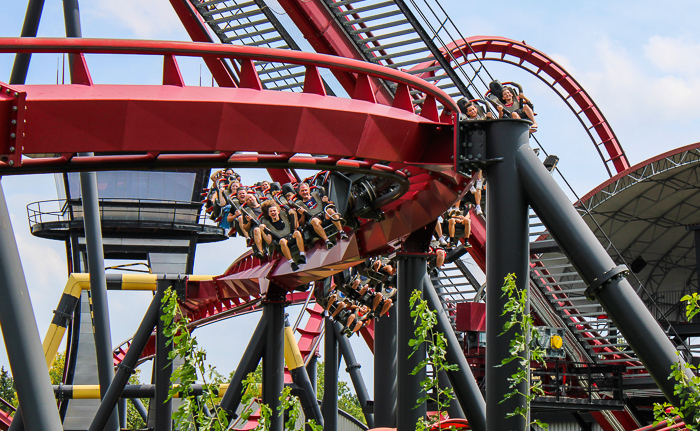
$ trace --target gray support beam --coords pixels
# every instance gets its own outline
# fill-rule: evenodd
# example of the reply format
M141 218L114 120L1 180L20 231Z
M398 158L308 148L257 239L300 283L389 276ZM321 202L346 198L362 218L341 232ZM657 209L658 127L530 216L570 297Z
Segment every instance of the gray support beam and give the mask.
M595 298L601 305L669 401L677 407L680 401L674 393L675 380L668 380L672 366L682 360L676 353L676 349L625 277L624 267L618 267L580 216L576 210L528 145L524 145L517 150L517 168L529 203L588 286L587 296ZM490 209L493 191L489 175L489 201Z
M449 405L446 410L450 418L466 418L458 400L454 399ZM454 394L454 389L445 371L440 371L438 374L438 383L441 390L448 390L452 389Z
M424 395L421 385L426 376L425 366L418 373L412 374L426 356L426 345L422 343L414 354L414 347L409 345L410 340L414 339L417 325L411 316L410 297L415 290L423 292L423 279L426 275L427 264L425 256L411 255L397 255L398 267L397 291L398 299L397 309L398 327L397 339L398 353L397 379L398 387L397 408L399 413L397 419L397 431L410 431L415 430L417 421L427 415L427 403L417 404L417 400Z
M158 290L145 314L143 319L134 336L127 352L122 362L119 366L116 374L106 394L102 397L102 401L88 430L89 431L102 431L108 423L109 418L118 402L120 402L120 396L130 377L133 372L138 360L150 337L154 329L159 321L160 311L164 290L164 286L159 282L159 286ZM125 420L126 404L123 404L123 409L120 405L120 417L123 410L124 419L121 424L122 428L125 428L126 418Z
M324 431L337 431L338 425L338 402L337 398L338 390L338 368L339 362L337 341L333 327L334 322L328 316L325 318L324 333L324 392L321 409L324 419Z
M134 406L144 422L147 422L148 418L147 410L139 398L134 398L130 400Z
M90 276L94 334L98 375L101 396L104 396L114 377L111 334L108 302L104 264L104 255L98 197L96 172L80 172L80 179L87 253ZM63 0L66 37L82 38L79 4L77 0ZM105 429L107 431L117 431L119 426L116 408L112 413Z
M9 363L17 392L17 396L23 412L24 424L29 431L61 431L62 427L50 381L40 338L10 218L3 189L0 182L0 299L0 323ZM22 428L21 418L17 426Z
M459 370L445 372L454 390L456 398L471 426L476 431L486 431L486 404L457 338L453 330L446 312L442 306L440 300L429 276L427 275L423 278L424 290L424 297L430 309L437 312L437 330L445 335L447 342L446 360L450 364L457 365Z
M173 370L173 361L168 357L173 348L173 342L163 335L164 323L160 317L163 313L162 308L158 307L159 311L156 328L157 328L156 339L156 356L154 362L154 366L156 391L154 399L151 402L155 404L154 412L155 422L155 431L172 431L173 429L171 416L173 400L168 398L168 395L171 383L171 377ZM164 280L158 280L158 291L163 291L169 286L171 282Z
M120 429L124 429L127 428L127 399L120 398L118 401L118 415L119 419Z
M36 37L44 4L44 0L29 0L21 33L21 37ZM21 53L16 55L9 83L11 85L20 85L25 84L31 57L31 53Z
M267 334L266 345L263 360L263 379L262 394L263 402L269 406L272 413L270 421L270 431L284 431L284 415L280 410L281 402L279 398L284 388L284 343L285 309L284 304L286 292L277 286L271 284L268 291L266 300L263 304L263 312L267 321Z
M360 365L356 359L351 345L349 339L340 333L342 327L340 323L336 322L333 325L334 332L338 343L339 348L346 365L346 371L350 376L360 405L364 414L367 424L370 429L374 428L374 420L372 412L368 405L369 395L360 370Z
M397 412L397 399L398 395L397 380L397 307L392 307L387 314L375 320L374 343L374 413L375 427L396 428Z
M250 373L254 372L258 365L265 349L267 334L267 323L266 316L262 315L237 367L235 371L229 386L222 398L220 406L227 414L231 418L235 418L235 412L241 401L243 394L243 390L242 383Z
M313 352L310 353L311 357L306 368L309 379L311 383L314 394L317 394L317 383L318 378L317 371L317 355Z
M520 185L516 168L515 153L521 146L527 144L529 123L522 120L487 121L486 138L486 159L504 159L486 166L485 172L489 182L489 187L486 241L488 245L486 259L487 288L486 297L486 335L488 348L486 354L486 423L489 430L520 430L526 428L526 419L519 415L506 419L506 414L526 406L525 395L516 395L504 401L504 395L512 391L510 379L520 368L520 361L513 361L501 367L502 361L511 357L509 342L518 328L513 328L502 335L504 324L511 319L511 313L502 314L508 298L502 296L502 288L506 275L515 273L517 287L521 290L528 290L528 249L528 207L523 189ZM521 394L527 393L527 381L517 386Z
M315 386L311 382L300 351L298 345L294 336L294 332L288 319L285 319L285 359L287 368L291 376L293 383L299 388L294 391L298 394L306 420L314 419L317 425L323 426L323 418L315 391ZM310 430L310 426L305 428Z
M700 229L694 229L694 238L696 257L696 266L697 284L697 288L696 292L700 294L700 265L697 264L700 263Z

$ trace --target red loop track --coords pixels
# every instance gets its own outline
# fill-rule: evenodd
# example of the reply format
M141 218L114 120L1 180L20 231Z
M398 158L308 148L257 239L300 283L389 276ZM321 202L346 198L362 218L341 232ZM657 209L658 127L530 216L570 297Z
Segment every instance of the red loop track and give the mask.
M572 110L586 130L594 144L611 177L612 174L607 164L611 163L617 173L629 168L630 164L612 128L601 111L587 92L564 68L546 54L522 42L500 37L486 36L474 36L448 45L443 51L449 61L454 59L461 63L453 67L473 62L488 61L498 61L518 67L536 76L556 92ZM431 65L436 65L437 61L430 61L414 66L416 70L426 68ZM601 151L601 145L607 153L607 158Z

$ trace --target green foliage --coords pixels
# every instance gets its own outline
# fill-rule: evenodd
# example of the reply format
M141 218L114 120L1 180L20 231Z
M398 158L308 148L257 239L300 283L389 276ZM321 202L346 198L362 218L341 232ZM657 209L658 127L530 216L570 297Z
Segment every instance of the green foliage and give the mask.
M453 388L443 389L439 384L438 377L439 371L449 371L458 370L458 366L446 364L446 351L447 341L443 333L433 330L437 324L437 313L430 310L426 301L422 299L420 290L413 290L410 299L411 316L416 324L415 337L408 342L414 348L409 357L413 356L422 346L426 346L427 354L410 374L414 375L427 367L433 367L432 377L427 377L420 383L424 395L418 399L415 408L428 401L434 401L437 406L437 415L427 418L421 418L416 425L416 430L429 430L434 425L441 420L443 411L447 408L454 397Z
M63 379L66 357L66 351L57 354L51 367L49 371L50 378L53 385L58 385L62 383Z
M131 401L127 402L127 429L146 429L146 424L140 415ZM134 374L129 377L128 384L132 385L136 385L141 384L139 376L141 370L136 369ZM150 399L146 398L142 398L141 401L144 405L147 411L148 409Z
M674 423L678 416L685 424L686 429L694 431L700 430L700 377L697 376L697 367L691 364L687 364L679 358L679 361L672 365L669 380L673 378L676 382L674 386L674 394L679 396L681 403L678 407L674 406L667 402L661 404L657 402L654 406L654 413L655 425L665 421L668 427ZM681 301L686 302L686 315L689 322L696 314L700 313L700 297L697 292L690 295L686 295L681 298ZM675 353L680 356L680 352ZM689 378L689 374L693 376Z
M15 404L15 398L16 396L15 392L14 381L9 371L4 368L5 367L0 367L0 397L9 403ZM11 409L3 404L0 404L0 409L10 414Z
M358 399L348 383L344 381L338 381L338 408L348 413L366 425L366 420ZM317 367L317 398L322 400L324 392L324 383L325 367L323 362L318 362Z
M536 362L545 365L545 350L540 346L533 347L529 341L539 338L539 334L535 327L532 316L526 311L527 299L527 289L519 289L516 284L516 275L511 273L506 276L504 284L502 288L503 296L509 298L503 310L502 315L509 315L509 320L504 324L503 331L499 336L503 336L512 330L512 338L509 343L511 358L503 359L499 367L518 360L520 367L509 379L511 392L505 394L501 403L515 396L521 395L526 399L525 407L517 407L513 412L507 413L506 417L522 416L527 420L531 402L538 395L544 395L540 380L531 385L529 383L529 371L531 362ZM537 425L545 430L549 429L547 425L537 419L526 425L526 429L530 429L531 424ZM524 394L518 387L522 383L526 383L527 389Z
M162 314L161 319L164 323L163 335L173 343L173 348L169 355L169 359L182 358L183 363L173 371L171 378L172 385L169 391L169 399L179 395L181 399L181 403L177 411L173 414L173 419L177 428L185 430L192 428L203 430L224 431L228 428L229 423L225 412L219 408L214 395L223 381L223 377L210 365L206 364L206 351L198 346L196 339L192 337L187 327L188 320L181 312L175 292L170 288L165 292L162 302ZM203 383L203 394L200 399L192 394L191 386L201 379ZM212 409L213 417L210 417L202 412L200 402L204 402Z
M171 377L172 386L169 391L169 399L180 395L181 405L173 415L175 427L182 430L217 431L224 431L228 429L229 423L227 415L219 406L218 388L224 381L224 377L216 371L215 367L206 364L206 351L198 345L195 337L191 336L187 327L188 320L181 312L175 292L169 288L165 293L161 305L163 313L161 319L164 323L164 335L174 346L169 356L170 360L180 357L184 363L175 369ZM262 367L258 366L255 372L249 374L243 383L243 395L242 402L244 409L241 415L242 420L247 421L258 408L260 417L255 431L269 431L272 414L270 407L260 402L259 384L262 379ZM300 430L304 425L298 426L301 416L301 405L297 397L291 395L290 389L285 387L280 397L281 404L277 414L281 415L286 411L289 417L285 425L285 430ZM191 385L202 380L203 394L198 398L192 394ZM305 423L314 431L322 431L322 427L312 420ZM213 414L213 418L203 413L203 409L205 403Z

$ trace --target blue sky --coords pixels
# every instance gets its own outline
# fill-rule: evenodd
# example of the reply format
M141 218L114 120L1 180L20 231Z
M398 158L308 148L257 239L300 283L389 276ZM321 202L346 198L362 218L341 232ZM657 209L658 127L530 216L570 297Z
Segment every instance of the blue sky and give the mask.
M694 100L700 92L700 34L696 31L700 4L688 0L670 3L645 1L515 2L495 8L494 3L457 0L443 0L443 5L464 35L490 35L522 40L553 57L586 88L610 122L632 164L669 150L699 141L700 134L696 125L700 116ZM27 177L6 177L2 180L36 314L38 328L43 337L62 290L66 274L65 251L61 243L34 238L29 234L25 207L30 202L57 198L52 176ZM543 84L528 74L510 66L488 63L487 67L499 80L520 82L535 105L539 126L537 136L549 152L560 156L560 168L581 196L607 178L603 165L581 126L562 101ZM189 40L167 0L135 1L95 0L81 3L83 36L101 38ZM95 83L158 84L161 78L161 58L88 55L88 63ZM210 326L196 332L214 364L226 373L233 369L254 327L257 315ZM112 322L113 342L118 343L131 335L148 303L148 297L137 293L113 292L110 296L110 313L121 318L119 323ZM196 269L198 274L220 274L244 249L236 239L219 244L199 247ZM57 55L35 55L31 62L28 84L53 84L56 79ZM60 37L64 35L62 2L46 2L39 36ZM20 34L26 2L6 2L0 37L14 37ZM201 77L203 85L211 85L211 76L198 59L178 59L187 85L198 85ZM371 376L371 356L361 342L354 342L366 376ZM13 56L0 53L0 81L9 81ZM265 172L244 172L244 179L254 182ZM0 349L0 365L7 365L4 349Z

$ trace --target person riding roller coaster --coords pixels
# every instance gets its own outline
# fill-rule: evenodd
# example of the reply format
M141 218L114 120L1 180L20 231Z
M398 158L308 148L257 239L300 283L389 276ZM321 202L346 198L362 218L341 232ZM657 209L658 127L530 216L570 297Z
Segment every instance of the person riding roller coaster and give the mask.
M299 221L300 225L309 224L315 232L325 243L329 250L335 245L328 237L322 224L322 220L330 220L339 233L341 239L348 239L347 235L344 231L341 222L342 218L340 214L336 213L334 209L334 204L329 200L327 196L321 196L317 191L311 192L308 184L302 182L299 186L297 192L297 197L295 204L300 215Z
M471 247L468 240L471 233L471 219L468 208L460 208L460 202L458 199L443 215L444 220L443 225L446 223L450 241L449 242L448 247L455 247L459 241L457 227L461 226L460 231L463 227L463 232L459 232L459 237L464 237L464 246L467 248Z
M491 93L489 99L495 106L499 113L499 119L508 116L515 119L529 119L532 123L529 132L533 133L537 131L538 126L535 118L534 107L530 100L523 94L522 90L518 91L513 87L503 86L499 81L495 80L489 84Z
M277 248L288 261L293 271L297 271L300 265L306 263L306 256L304 250L304 244L302 234L296 228L290 220L288 214L280 208L276 202L272 200L266 200L261 206L262 214L260 226L254 228L254 241L259 251L263 249L262 242L263 238L268 245L274 243L276 250ZM294 240L299 251L299 257L297 261L293 259L289 244L290 240ZM261 257L262 252L258 251L259 255L255 257Z
M461 113L460 120L465 119L469 121L484 120L489 119L493 119L494 117L493 113L489 112L477 103L485 104L486 103L478 99L470 100L463 98L457 101L457 103Z
M262 210L255 194L251 193L246 195L245 200L245 205L242 206L240 211L241 213L236 220L242 232L246 239L252 242L251 234L253 227L259 225L258 219L262 213Z

